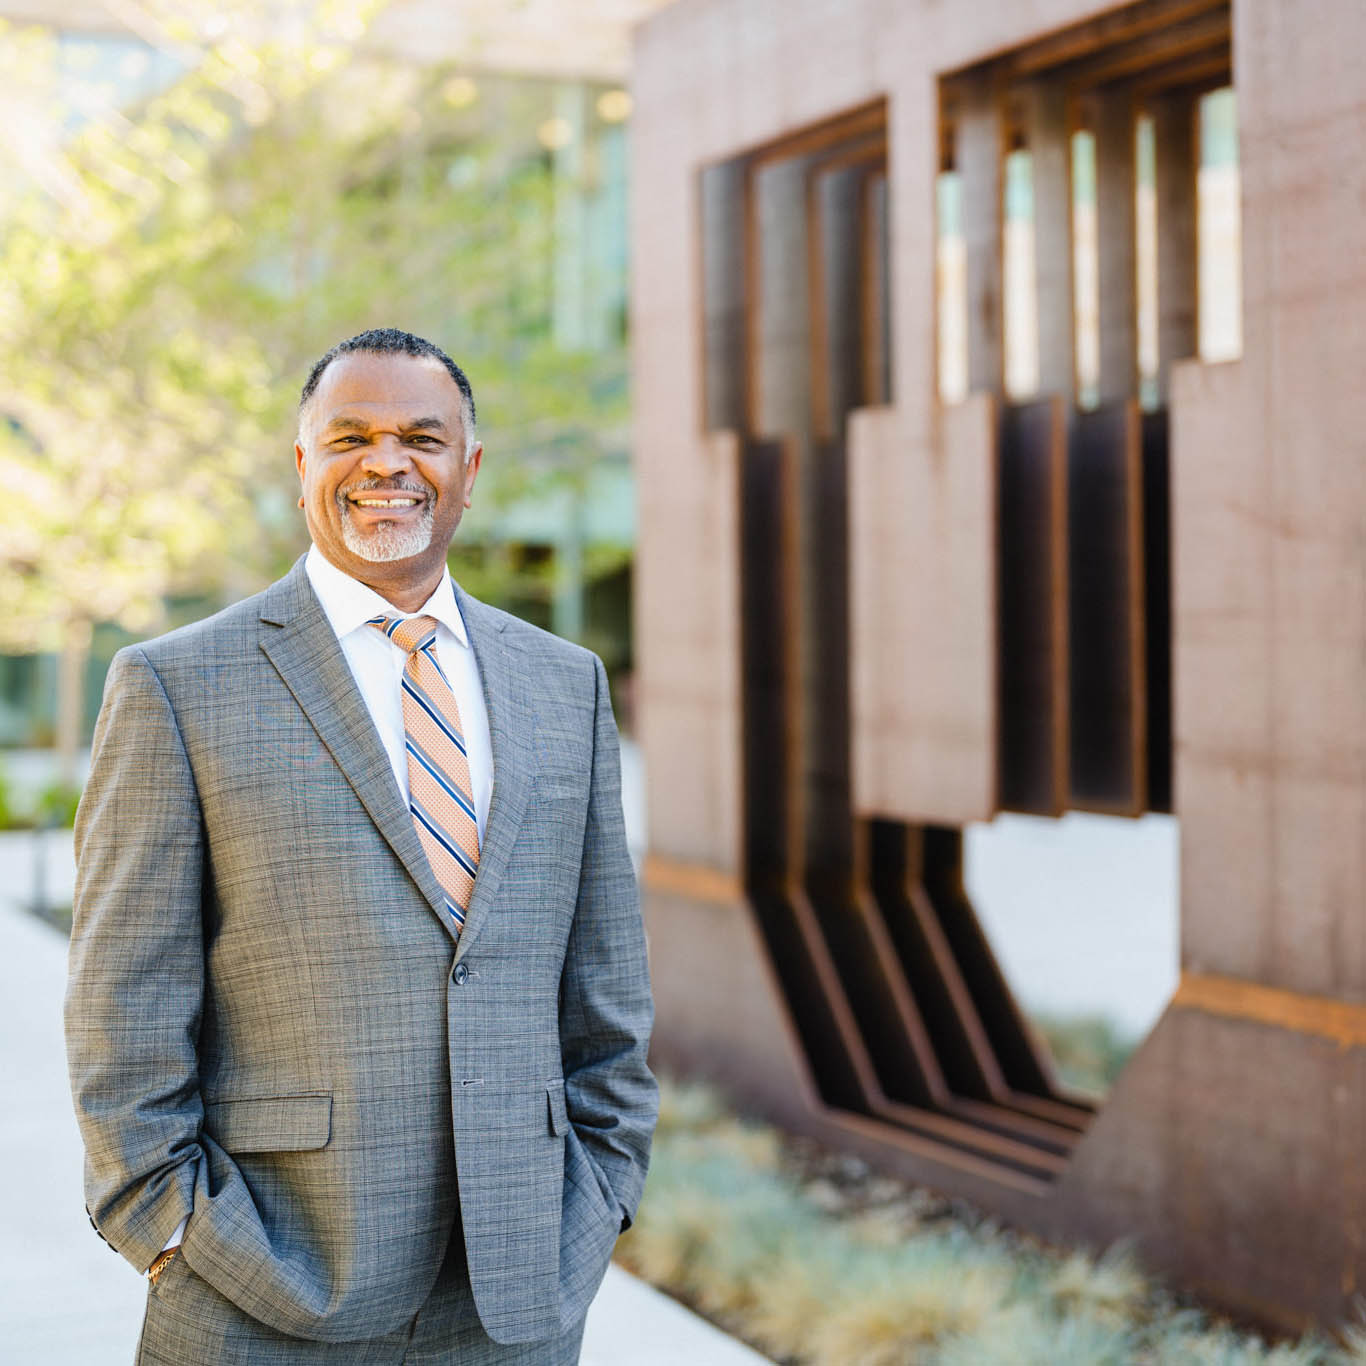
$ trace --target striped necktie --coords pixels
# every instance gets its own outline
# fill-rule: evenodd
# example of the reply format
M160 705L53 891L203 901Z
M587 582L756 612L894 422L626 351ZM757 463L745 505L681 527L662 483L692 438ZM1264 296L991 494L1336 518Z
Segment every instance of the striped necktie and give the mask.
M479 839L466 746L456 699L435 654L436 619L426 616L405 618L378 616L368 621L407 653L401 684L410 792L410 810L421 845L445 894L446 908L458 931L463 926L479 861Z

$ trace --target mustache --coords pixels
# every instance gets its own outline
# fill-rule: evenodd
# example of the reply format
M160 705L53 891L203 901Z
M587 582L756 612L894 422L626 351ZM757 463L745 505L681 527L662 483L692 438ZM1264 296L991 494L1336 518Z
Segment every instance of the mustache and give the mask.
M408 478L391 479L387 480L372 476L338 488L336 496L339 502L344 502L357 494L375 492L416 494L431 500L435 495L435 489L424 480Z

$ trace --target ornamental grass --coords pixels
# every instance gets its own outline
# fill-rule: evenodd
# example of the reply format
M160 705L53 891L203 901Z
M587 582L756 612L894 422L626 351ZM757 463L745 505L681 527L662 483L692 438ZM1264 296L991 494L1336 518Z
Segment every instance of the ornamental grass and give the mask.
M1000 1227L964 1206L870 1172L861 1164L730 1115L714 1091L694 1085L665 1082L650 1178L635 1225L620 1241L617 1258L628 1270L684 1302L783 1366L1204 1366L1366 1366L1366 1325L1348 1329L1341 1343L1316 1335L1275 1344L1180 1299L1143 1271L1130 1251L1120 1246L1100 1253L1054 1248Z

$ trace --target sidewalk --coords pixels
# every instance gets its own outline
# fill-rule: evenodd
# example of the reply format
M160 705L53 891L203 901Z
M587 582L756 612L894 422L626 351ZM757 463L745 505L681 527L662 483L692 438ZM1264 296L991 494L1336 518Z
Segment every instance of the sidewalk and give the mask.
M60 935L18 908L31 894L34 855L28 840L0 840L0 1087L5 1098L0 1119L0 1360L38 1366L124 1366L132 1361L145 1297L141 1278L93 1233L84 1214L81 1190L81 1146L70 1103L63 1053L61 1011L65 972L65 943ZM588 1318L582 1366L766 1366L765 1359L614 1266ZM53 900L70 898L70 834L47 835L47 882Z

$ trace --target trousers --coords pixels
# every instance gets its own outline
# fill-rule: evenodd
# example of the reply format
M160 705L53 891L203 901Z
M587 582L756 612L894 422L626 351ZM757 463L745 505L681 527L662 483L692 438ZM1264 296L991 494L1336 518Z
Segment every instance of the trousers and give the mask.
M196 1274L180 1255L172 1260L154 1286L149 1286L147 1303L135 1366L577 1366L585 1325L582 1321L554 1339L508 1346L493 1342L482 1329L470 1290L461 1231L457 1223L433 1291L408 1326L379 1338L337 1343L290 1337L250 1317Z

